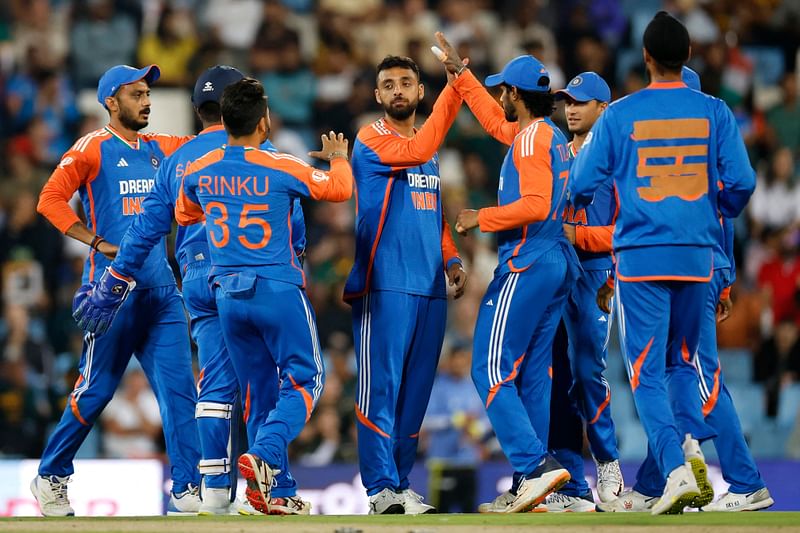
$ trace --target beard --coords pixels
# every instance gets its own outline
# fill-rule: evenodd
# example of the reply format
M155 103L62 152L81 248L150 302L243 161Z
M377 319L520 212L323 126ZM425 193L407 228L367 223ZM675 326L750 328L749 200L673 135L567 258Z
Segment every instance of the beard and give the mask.
M518 122L518 116L514 107L509 103L503 103L503 110L505 115L505 119L509 122Z
M406 120L414 114L418 105L418 100L413 102L409 101L405 106L399 108L394 106L393 103L385 104L383 106L386 113L388 115L392 118L399 121Z
M131 112L124 108L120 108L119 119L120 123L125 127L133 131L138 131L146 127L149 122L147 118L143 118L139 115L135 115Z

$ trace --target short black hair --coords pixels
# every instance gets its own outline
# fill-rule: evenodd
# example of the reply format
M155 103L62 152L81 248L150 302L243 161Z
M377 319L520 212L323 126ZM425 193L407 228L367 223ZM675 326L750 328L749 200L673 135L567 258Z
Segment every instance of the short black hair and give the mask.
M416 75L419 81L421 78L420 69L414 60L409 57L401 56L387 55L378 65L376 69L376 82L381 71L393 68L402 68L412 70Z
M525 106L533 117L550 117L555 110L555 95L550 91L527 91L516 87L518 93ZM509 84L503 83L507 91L511 92L511 86Z
M650 22L645 30L643 37L643 44L648 53L658 65L667 71L673 72L680 71L683 65L688 61L690 53L690 38L686 27L678 20L665 11L659 11Z
M221 121L221 107L218 102L208 101L200 105L197 109L198 116L205 123L217 123Z
M221 116L227 132L234 137L242 137L253 133L261 119L265 117L267 108L266 95L262 84L256 79L246 77L224 88L221 100Z

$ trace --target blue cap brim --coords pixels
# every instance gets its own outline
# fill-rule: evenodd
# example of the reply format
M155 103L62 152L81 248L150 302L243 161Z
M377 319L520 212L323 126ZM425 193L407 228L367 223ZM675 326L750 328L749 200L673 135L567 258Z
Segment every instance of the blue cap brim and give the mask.
M597 98L591 96L584 92L579 89L573 88L568 88L559 90L554 93L556 100L562 100L568 97L573 100L579 102L588 102Z
M501 73L488 76L485 80L485 85L488 87L493 87L501 85L504 81Z

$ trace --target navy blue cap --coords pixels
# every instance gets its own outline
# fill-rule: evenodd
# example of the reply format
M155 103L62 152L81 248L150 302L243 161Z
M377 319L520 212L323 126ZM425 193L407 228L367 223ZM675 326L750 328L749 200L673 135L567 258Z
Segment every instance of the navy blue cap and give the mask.
M126 65L118 65L111 68L105 72L98 82L97 95L99 103L105 107L105 99L115 95L121 86L144 80L150 85L156 82L160 76L160 68L156 65L150 65L139 69Z
M701 91L701 84L699 75L692 69L686 66L683 66L681 76L682 74L682 81L690 88L694 90Z
M530 55L522 55L508 62L500 73L488 76L485 80L485 85L489 87L497 86L503 83L525 91L544 92L549 92L550 77L549 73L543 64L537 59Z
M609 87L603 78L596 73L589 71L580 74L576 76L568 83L566 88L555 92L556 101L568 97L578 102L587 102L594 100L608 103L611 99L611 92Z
M208 69L200 75L195 85L192 98L193 105L198 108L203 104L207 102L214 102L219 103L223 92L226 87L244 78L244 74L234 67L225 65L217 65Z

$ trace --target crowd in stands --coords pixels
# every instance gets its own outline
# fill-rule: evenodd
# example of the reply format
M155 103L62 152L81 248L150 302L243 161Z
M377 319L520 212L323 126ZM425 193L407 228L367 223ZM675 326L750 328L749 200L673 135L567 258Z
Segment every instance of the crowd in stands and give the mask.
M300 157L318 146L319 132L342 131L352 141L360 126L382 114L373 97L375 65L387 54L408 55L420 63L426 94L417 114L425 117L446 81L442 67L428 50L436 30L442 30L479 77L499 70L511 57L530 52L547 64L555 89L582 71L593 70L609 81L615 100L647 85L639 37L656 10L666 9L685 22L692 38L692 66L700 75L704 91L723 99L734 111L758 177L758 186L745 214L736 221L737 280L733 291L734 313L718 330L724 368L740 408L756 456L800 456L800 254L800 106L797 63L800 40L800 2L791 0L267 0L10 0L0 3L0 287L3 293L0 326L0 457L38 457L74 383L82 338L70 315L87 247L61 235L36 213L37 194L62 154L78 137L104 124L79 104L81 93L92 94L103 71L116 64L160 64L162 75L156 86L188 90L202 70L216 64L231 64L264 82L269 97L275 145ZM349 308L340 297L354 255L353 204L306 204L308 293L316 310L327 366L327 385L313 419L291 450L293 461L309 466L356 460L353 404L355 369ZM470 276L465 297L450 304L447 339L422 446L436 458L458 462L490 457L497 452L483 428L482 413L467 399L455 406L446 401L447 390L470 390L468 373L464 374L478 304L496 263L493 237L477 233L456 240ZM444 203L451 221L462 208L492 205L503 148L487 136L464 107L440 152ZM157 455L160 451L159 419L142 374L133 368L110 405L87 454L113 457ZM613 411L623 429L636 414L623 406L628 393L621 361L610 361L609 378L621 406ZM764 423L780 429L762 447ZM624 458L637 456L631 442L621 444ZM613 348L609 359L620 360Z

